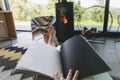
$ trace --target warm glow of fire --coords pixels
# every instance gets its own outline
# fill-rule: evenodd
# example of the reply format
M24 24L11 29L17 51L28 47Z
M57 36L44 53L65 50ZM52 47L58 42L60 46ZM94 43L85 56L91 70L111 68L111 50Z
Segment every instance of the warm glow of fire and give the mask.
M66 14L61 14L62 18L62 22L65 24L67 24L68 21L65 15Z

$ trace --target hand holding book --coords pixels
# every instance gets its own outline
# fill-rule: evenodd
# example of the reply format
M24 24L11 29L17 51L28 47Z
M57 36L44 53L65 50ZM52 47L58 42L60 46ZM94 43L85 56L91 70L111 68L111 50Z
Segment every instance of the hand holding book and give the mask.
M63 75L62 75L59 77L57 72L54 76L54 80L74 80L78 80L79 72L77 69L73 77L72 76L73 74L71 69L70 68L66 79L64 79Z

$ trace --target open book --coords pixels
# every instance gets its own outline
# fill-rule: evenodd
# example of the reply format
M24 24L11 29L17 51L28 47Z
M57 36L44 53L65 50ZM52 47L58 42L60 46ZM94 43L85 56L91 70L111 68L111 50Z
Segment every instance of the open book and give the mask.
M15 69L17 71L21 71L25 72L27 71L35 73L38 73L40 75L44 75L48 76L52 78L55 73L57 72L61 74L62 72L65 78L66 77L69 70L70 69L72 69L74 73L77 70L81 71L80 72L80 79L95 75L97 74L106 72L111 70L98 54L96 52L89 44L81 35L77 35L79 36L75 36L67 40L61 45L60 50L60 51L55 48L55 47L47 45L48 44L37 42L35 42L32 44L31 45L26 52L18 63Z

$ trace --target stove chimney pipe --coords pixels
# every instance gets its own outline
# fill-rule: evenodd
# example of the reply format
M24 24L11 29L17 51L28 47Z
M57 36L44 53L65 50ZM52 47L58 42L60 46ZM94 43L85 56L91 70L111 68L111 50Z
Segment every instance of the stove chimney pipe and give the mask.
M63 3L68 1L66 0L62 0Z
M60 1L62 0L58 0L58 3L62 2Z
M58 3L63 3L67 2L67 0L58 0Z

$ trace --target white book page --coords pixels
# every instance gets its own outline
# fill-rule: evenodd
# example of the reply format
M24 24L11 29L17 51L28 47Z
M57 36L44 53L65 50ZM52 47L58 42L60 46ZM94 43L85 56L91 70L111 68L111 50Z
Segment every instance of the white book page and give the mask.
M51 77L53 77L53 76L56 72L61 73L62 73L62 69L60 60L60 56L59 52L55 47L47 45L48 44L37 42L33 42L35 43L32 43L26 52L20 60L17 65L15 69L18 70L16 69L22 70L26 70L24 69L32 71L39 73L41 73L47 75Z

